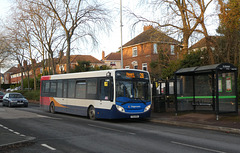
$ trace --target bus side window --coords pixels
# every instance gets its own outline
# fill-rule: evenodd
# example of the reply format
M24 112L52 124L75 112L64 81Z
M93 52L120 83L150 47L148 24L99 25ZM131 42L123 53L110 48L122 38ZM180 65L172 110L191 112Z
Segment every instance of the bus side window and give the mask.
M63 97L66 98L67 96L67 81L64 81L63 84L64 85L63 88Z
M112 84L109 79L105 80L107 79L101 79L100 82L100 100L108 100L112 101L112 94L110 93L114 92L112 90Z
M62 97L62 93L63 85L61 81L59 81L57 85L57 97Z
M50 88L50 82L48 81L45 82L44 91L46 93L48 93Z
M76 98L85 99L86 97L86 81L84 80L80 80L82 81L77 81L76 84Z
M69 80L68 83L68 98L74 98L75 96L75 84L76 86L75 80Z

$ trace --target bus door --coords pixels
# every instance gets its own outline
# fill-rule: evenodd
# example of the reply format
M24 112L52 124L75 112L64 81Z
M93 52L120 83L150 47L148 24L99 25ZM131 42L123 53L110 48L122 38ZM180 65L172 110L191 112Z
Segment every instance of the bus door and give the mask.
M102 102L106 101L105 102L113 101L113 88L112 79L108 79L108 78L106 79L100 79L100 93L99 98L100 96L100 101Z

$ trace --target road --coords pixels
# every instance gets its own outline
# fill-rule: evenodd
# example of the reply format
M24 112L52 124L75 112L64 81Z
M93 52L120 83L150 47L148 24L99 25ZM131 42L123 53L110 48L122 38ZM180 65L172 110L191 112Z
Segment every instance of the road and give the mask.
M35 104L30 104L28 108L9 108L0 106L0 124L10 128L22 134L29 136L36 137L36 143L28 146L21 147L16 149L12 148L5 152L14 153L38 153L42 152L46 153L50 152L65 153L114 153L158 153L162 152L171 153L194 153L200 153L204 152L215 153L233 153L240 152L240 143L239 135L230 134L212 131L171 126L154 123L149 120L99 120L93 121L83 117L64 114L59 113L53 114L43 111Z

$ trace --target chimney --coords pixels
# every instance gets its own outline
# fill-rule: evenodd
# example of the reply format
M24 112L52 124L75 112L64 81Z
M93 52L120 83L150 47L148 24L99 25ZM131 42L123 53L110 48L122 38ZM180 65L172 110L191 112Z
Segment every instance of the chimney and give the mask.
M105 53L106 52L102 51L102 60L105 60Z
M144 26L143 30L145 31L153 28L153 26L151 25L147 25L149 26Z

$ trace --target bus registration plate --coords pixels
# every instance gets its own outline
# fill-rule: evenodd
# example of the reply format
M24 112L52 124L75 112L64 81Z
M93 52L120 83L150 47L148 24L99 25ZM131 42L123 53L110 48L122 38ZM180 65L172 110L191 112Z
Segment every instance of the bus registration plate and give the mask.
M130 118L139 118L139 115L131 115Z

